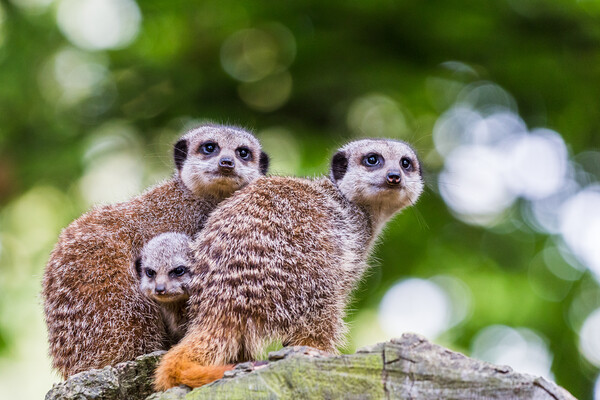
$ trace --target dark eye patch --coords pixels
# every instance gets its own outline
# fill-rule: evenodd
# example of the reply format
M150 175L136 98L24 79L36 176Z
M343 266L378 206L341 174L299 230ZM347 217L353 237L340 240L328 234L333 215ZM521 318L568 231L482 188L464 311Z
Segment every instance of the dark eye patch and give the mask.
M331 176L334 181L338 181L342 179L347 171L348 165L348 159L344 151L340 151L333 156L331 166Z
M187 157L188 151L188 144L186 140L182 139L177 142L174 147L174 153L173 155L175 164L178 170L182 170L181 169Z

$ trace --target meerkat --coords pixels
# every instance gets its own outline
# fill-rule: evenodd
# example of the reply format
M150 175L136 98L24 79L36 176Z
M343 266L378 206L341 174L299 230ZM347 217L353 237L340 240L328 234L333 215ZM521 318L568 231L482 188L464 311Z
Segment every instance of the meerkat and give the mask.
M175 344L184 336L187 319L187 301L189 297L189 286L192 275L190 268L193 260L190 244L191 238L183 233L167 232L153 238L143 247L140 258L136 259L136 270L140 280L140 291L159 305L171 344Z
M225 198L266 173L269 161L255 136L241 128L208 124L189 131L176 142L173 153L176 170L173 178L126 202L96 208L77 219L62 231L46 265L42 285L42 293L52 364L65 378L81 371L115 364L154 351L167 349L165 328L158 305L140 292L134 262L147 242L159 234L172 231L192 235L202 228L209 213Z
M351 292L367 268L367 259L375 240L385 224L394 214L416 202L423 190L421 168L414 150L404 142L380 139L367 139L348 143L332 157L330 177L313 180L281 177L264 177L236 193L216 209L192 245L197 269L204 271L191 279L189 307L190 323L185 337L164 356L155 373L155 389L162 390L181 384L196 387L220 378L234 363L253 359L262 352L265 344L278 340L287 345L307 345L334 354L343 342L346 330L343 318Z

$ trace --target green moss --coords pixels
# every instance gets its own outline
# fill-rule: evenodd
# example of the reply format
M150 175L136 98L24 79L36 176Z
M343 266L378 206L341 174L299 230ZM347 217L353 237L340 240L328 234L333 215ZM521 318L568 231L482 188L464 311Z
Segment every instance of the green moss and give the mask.
M277 362L251 374L239 377L234 380L225 379L195 390L186 396L186 400L199 399L219 399L226 398L231 400L252 398L257 399L317 399L338 398L341 393L358 396L362 399L378 399L385 396L382 380L383 361L380 354L358 354L353 356L343 356L335 358L316 358L294 357Z

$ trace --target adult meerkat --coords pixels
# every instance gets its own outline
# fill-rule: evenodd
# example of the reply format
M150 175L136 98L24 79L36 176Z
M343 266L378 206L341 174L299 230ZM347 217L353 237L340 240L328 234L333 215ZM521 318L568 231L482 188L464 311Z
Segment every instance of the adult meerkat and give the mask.
M153 237L164 232L174 231L192 235L201 229L208 215L217 204L237 190L265 174L268 167L268 157L261 150L260 143L252 134L240 128L216 125L204 125L188 132L174 146L174 157L176 172L173 178L126 202L96 208L80 217L63 230L46 266L42 292L53 366L65 377L87 369L98 368L128 360L140 355L167 348L165 327L161 320L159 307L140 292L134 264L143 246Z
M193 261L193 255L190 247L191 238L185 234L172 232L167 232L153 238L143 247L140 258L136 261L136 270L140 279L140 289L142 293L159 304L162 317L166 327L169 338L172 344L176 343L184 336L187 320L187 301L189 297L189 286L192 276L190 268Z
M344 312L351 292L367 268L366 260L375 240L385 223L398 211L415 203L423 190L420 164L414 151L405 143L392 140L367 139L348 143L333 156L330 177L314 180L279 177L261 178L222 203L208 219L204 229L192 245L197 270L203 272L193 277L191 285L189 329L183 339L165 355L156 372L155 388L161 390L181 384L197 387L219 378L235 363L256 357L268 342L279 340L288 345L308 345L334 354L343 341L346 330L343 320Z

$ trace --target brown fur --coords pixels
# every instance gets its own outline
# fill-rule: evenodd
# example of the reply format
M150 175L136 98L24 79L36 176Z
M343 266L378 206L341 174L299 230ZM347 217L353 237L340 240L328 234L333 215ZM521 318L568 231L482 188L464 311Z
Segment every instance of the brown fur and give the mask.
M277 339L288 345L307 345L332 353L343 343L346 330L343 320L344 312L351 292L367 268L366 259L379 232L388 219L403 208L415 203L423 188L418 160L413 150L403 142L387 140L360 140L344 146L333 158L331 177L314 180L278 177L261 178L222 203L208 219L204 230L199 234L192 247L195 252L195 274L190 287L190 326L183 340L166 354L156 372L155 387L161 390L180 384L198 386L220 377L233 363L250 359L261 353L267 343ZM368 167L365 160L373 154L378 165ZM403 160L409 160L409 166L402 167Z
M85 214L63 230L46 266L43 281L44 308L53 365L65 377L87 369L98 368L128 360L146 353L166 348L165 329L158 306L140 292L134 264L143 246L153 237L164 232L173 231L193 235L202 227L208 215L219 202L236 190L264 174L268 161L255 137L242 129L216 125L205 125L187 133L175 145L174 157L177 168L175 177L126 202L97 208ZM208 141L219 144L218 150L208 155L199 151L202 144ZM219 164L223 158L235 160L235 166L224 173ZM251 159L243 160L239 158L240 145L253 151Z

